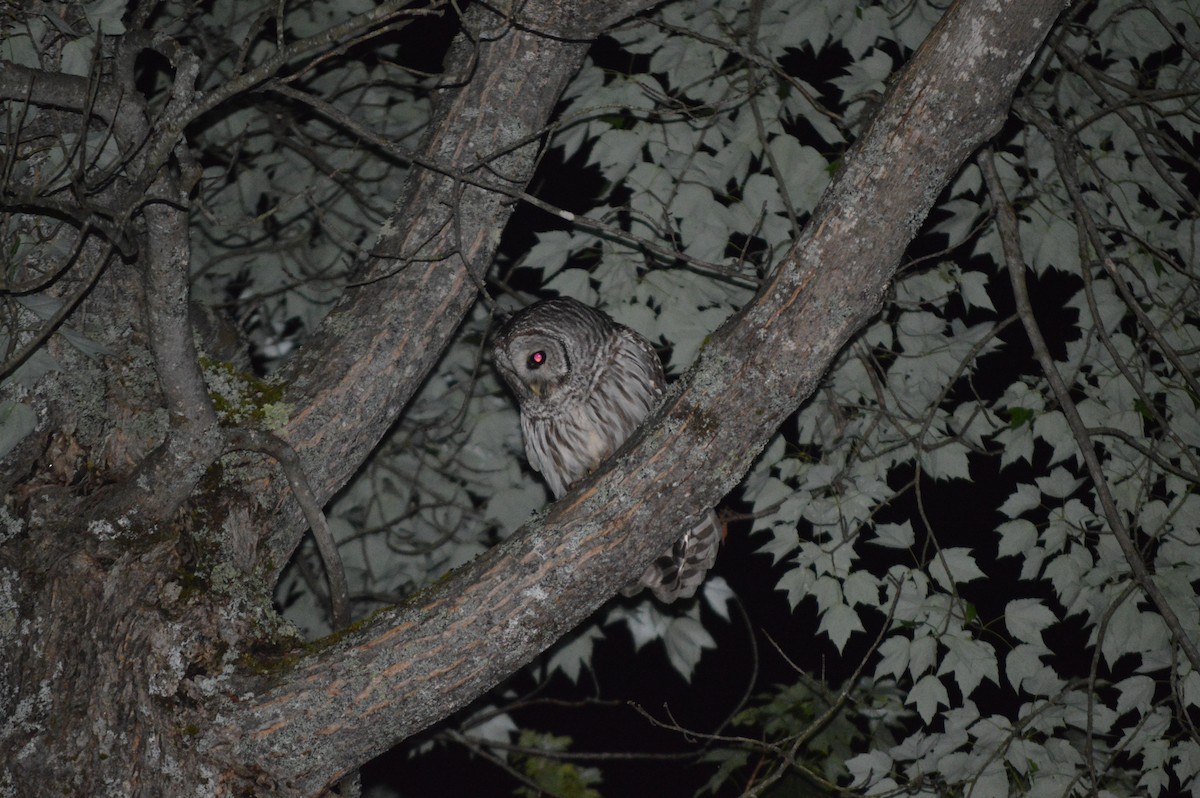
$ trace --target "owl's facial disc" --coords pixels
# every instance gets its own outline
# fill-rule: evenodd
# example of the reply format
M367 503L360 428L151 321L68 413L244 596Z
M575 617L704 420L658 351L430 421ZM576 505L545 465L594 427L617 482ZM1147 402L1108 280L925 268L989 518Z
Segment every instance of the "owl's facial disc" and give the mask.
M552 393L567 376L568 368L566 353L560 345L541 337L535 337L516 350L514 360L520 371L521 380L533 395L542 400Z

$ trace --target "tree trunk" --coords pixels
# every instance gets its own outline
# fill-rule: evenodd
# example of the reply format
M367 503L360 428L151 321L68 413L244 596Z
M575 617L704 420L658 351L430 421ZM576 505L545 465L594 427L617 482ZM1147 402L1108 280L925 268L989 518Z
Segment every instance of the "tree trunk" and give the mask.
M1002 6L969 0L955 4L900 78L873 125L849 156L796 247L752 303L721 329L629 449L522 532L406 605L379 614L322 648L276 656L287 643L269 603L271 581L300 538L302 524L282 481L241 484L192 462L165 477L193 497L167 524L140 520L133 506L118 505L157 487L116 485L106 494L84 476L47 480L46 471L71 458L43 425L41 461L20 487L21 521L5 515L0 551L0 634L10 657L0 667L0 710L7 719L0 735L0 786L18 795L315 795L359 764L465 705L550 645L668 545L693 508L710 506L737 482L769 435L807 397L842 344L876 311L901 254L942 188L972 151L1001 127L1013 90L1062 5L1061 0L1019 0ZM345 482L401 411L474 298L474 281L487 267L511 203L444 174L417 172L371 267L370 291L351 290L291 369L287 400L297 408L285 433L322 501ZM530 145L593 35L632 7L601 7L548 5L529 24L513 27L475 5L467 22L504 33L483 38L469 60L465 39L453 51L450 71L471 78L444 96L423 154L463 177L500 152L512 186L523 186L536 161ZM172 417L168 435L207 435L193 424ZM195 458L204 447L181 446Z
M0 538L0 633L11 656L0 666L0 715L9 719L0 734L1 788L23 795L213 795L250 789L261 794L311 794L366 759L323 760L320 781L300 787L277 779L237 747L201 747L197 741L246 689L263 681L259 660L296 643L271 609L271 588L306 527L275 465L247 457L234 464L247 476L236 483L211 466L223 445L206 396L189 396L187 380L197 373L186 316L187 238L170 227L184 214L171 204L153 204L146 213L140 272L118 264L109 268L82 307L83 317L111 321L86 330L112 354L101 367L67 348L54 348L68 373L44 379L40 429L10 453L4 464L12 511ZM518 21L473 5L446 63L446 81L421 159L437 169L416 169L360 290L351 289L315 339L292 364L285 400L298 409L286 434L303 458L309 481L324 501L353 474L422 381L476 296L475 276L485 273L513 203L506 196L471 188L462 182L501 163L510 190L519 191L533 174L540 135L562 90L585 56L589 39L645 3L525 3ZM85 107L87 81L0 64L0 96L75 110ZM146 115L128 114L128 104L103 90L92 111L118 127L128 150L148 137ZM105 258L92 238L80 262ZM81 464L104 463L103 480ZM182 512L160 521L191 493ZM87 395L104 398L106 406L78 400ZM175 411L170 418L156 409L164 402ZM179 191L158 179L158 192ZM77 286L63 280L64 295Z

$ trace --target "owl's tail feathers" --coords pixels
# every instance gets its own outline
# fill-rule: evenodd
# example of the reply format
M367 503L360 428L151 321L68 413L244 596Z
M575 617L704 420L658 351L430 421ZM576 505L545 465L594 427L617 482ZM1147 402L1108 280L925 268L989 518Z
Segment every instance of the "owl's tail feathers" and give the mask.
M710 511L699 524L681 536L673 546L671 551L658 558L645 570L640 579L626 586L621 592L627 596L631 596L649 587L660 602L668 603L693 596L714 564L719 546L724 536L724 529L715 512Z

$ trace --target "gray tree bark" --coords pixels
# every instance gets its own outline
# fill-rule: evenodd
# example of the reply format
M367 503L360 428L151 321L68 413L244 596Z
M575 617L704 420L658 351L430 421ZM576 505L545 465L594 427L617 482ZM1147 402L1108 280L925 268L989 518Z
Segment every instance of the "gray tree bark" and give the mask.
M240 488L207 483L207 468L221 451L221 434L202 408L191 407L186 344L173 334L150 348L162 385L158 402L174 411L143 436L125 480L114 485L42 484L28 470L44 464L76 408L59 398L14 475L28 511L0 534L0 634L11 656L1 667L0 785L21 795L315 795L366 760L467 704L556 641L668 545L694 509L711 506L739 480L771 433L808 396L839 349L877 309L901 255L943 187L972 152L1002 126L1014 89L1063 5L1062 0L1017 0L1002 5L966 0L953 6L899 78L870 128L849 156L790 255L751 303L719 330L644 429L612 462L517 535L404 605L379 614L317 650L274 652L270 586L304 529L284 482L265 464ZM486 162L520 188L533 172L536 137L592 37L637 5L525 3L516 25L473 5L466 25L490 35L460 38L446 65L462 82L444 90L422 155L443 171L416 171L360 291L351 289L288 370L287 400L297 408L284 436L300 455L315 492L324 501L351 476L411 397L470 305L512 206L508 199L464 181ZM140 248L137 277L121 266L109 270L96 294L113 300L135 278L165 295L150 297L151 329L179 330L180 251L160 243ZM20 71L0 66L0 97L19 98L33 94ZM172 191L152 169L142 190ZM171 219L146 217L152 229L169 230Z

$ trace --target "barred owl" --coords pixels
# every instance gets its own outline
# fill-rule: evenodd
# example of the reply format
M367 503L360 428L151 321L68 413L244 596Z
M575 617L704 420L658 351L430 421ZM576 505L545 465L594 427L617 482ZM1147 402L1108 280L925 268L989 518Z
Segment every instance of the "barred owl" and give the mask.
M531 467L541 473L557 499L619 448L660 399L666 382L657 353L641 335L615 322L604 313L568 297L541 301L511 316L494 339L494 361L519 401L526 454ZM714 514L710 511L697 526L685 532L668 552L656 559L637 580L621 591L630 596L648 586L663 603L692 596L714 563L722 531Z

